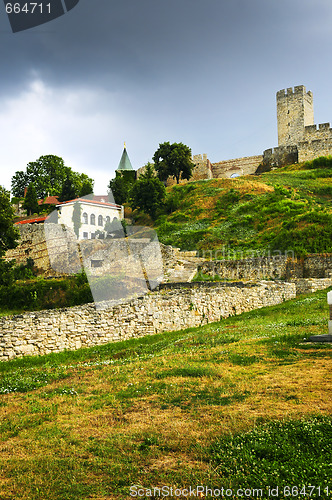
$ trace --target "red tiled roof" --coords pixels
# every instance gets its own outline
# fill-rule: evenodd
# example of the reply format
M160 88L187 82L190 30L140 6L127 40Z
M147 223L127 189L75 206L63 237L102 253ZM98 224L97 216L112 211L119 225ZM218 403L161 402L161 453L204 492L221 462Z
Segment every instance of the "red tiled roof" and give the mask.
M49 196L43 199L37 201L39 205L46 204L53 204L55 205L59 203L58 196Z
M46 220L47 216L41 216L43 217L32 218L19 221L14 223L14 225L18 225L34 223L38 223L42 222Z

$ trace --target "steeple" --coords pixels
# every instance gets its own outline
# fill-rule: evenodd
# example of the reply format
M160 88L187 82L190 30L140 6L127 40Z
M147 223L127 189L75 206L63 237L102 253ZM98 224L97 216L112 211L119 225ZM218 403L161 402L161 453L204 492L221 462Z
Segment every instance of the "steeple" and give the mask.
M118 167L116 170L117 172L120 171L133 171L133 168L130 161L127 151L126 147L126 143L124 143L124 147L121 159L120 160Z

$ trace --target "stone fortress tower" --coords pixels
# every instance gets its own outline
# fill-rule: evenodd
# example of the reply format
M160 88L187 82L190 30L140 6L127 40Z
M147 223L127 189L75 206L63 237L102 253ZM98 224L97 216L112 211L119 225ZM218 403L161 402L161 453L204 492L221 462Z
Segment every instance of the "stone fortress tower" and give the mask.
M278 91L276 96L277 106L278 140L278 147L264 151L263 158L263 162L261 171L270 167L280 167L288 164L312 160L320 156L328 156L332 154L332 130L329 123L318 124L318 129L314 122L313 95L311 91L307 92L304 85L292 87Z
M278 145L281 146L298 144L304 137L304 131L305 127L314 124L313 95L311 91L307 92L304 86L298 86L296 87L287 89L287 91L281 90L276 94L277 106L278 140Z

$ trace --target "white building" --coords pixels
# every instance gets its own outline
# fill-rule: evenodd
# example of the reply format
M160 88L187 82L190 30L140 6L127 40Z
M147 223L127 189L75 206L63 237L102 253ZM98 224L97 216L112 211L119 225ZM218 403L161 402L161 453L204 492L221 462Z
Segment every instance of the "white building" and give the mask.
M115 219L122 220L124 216L124 211L123 206L108 202L106 197L97 196L92 200L84 198L80 198L61 203L56 206L58 213L58 223L63 224L72 229L74 229L73 216L74 204L79 202L81 214L81 225L79 229L79 239L93 239L97 237L106 237L106 233L104 229L106 223L111 222ZM98 232L96 236L96 231L100 231L104 234L101 236Z

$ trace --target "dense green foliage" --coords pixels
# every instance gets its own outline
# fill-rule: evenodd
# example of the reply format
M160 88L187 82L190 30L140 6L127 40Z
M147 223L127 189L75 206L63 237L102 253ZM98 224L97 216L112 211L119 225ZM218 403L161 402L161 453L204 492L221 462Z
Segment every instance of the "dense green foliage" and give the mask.
M14 210L10 202L10 193L2 186L0 186L0 258L3 256L7 249L16 248L19 237L18 229L13 226Z
M157 210L162 206L166 194L166 190L164 185L155 175L152 164L148 163L146 167L146 170L135 183L132 188L130 194L130 205L133 210L138 208L148 214L153 219L155 218Z
M82 185L79 192L79 197L85 197L88 199L92 197L93 191L93 183L91 180L87 179L82 182Z
M8 261L0 260L0 285L10 286L17 280L27 280L32 279L37 276L37 269L35 268L33 259L28 258L26 264L16 265L15 261Z
M234 179L216 179L194 182L169 188L163 212L156 221L156 228L160 239L163 243L189 250L225 250L227 255L247 256L260 255L265 252L293 252L298 255L321 252L332 252L332 158L319 158L311 162L282 168L254 177L250 176Z
M75 197L79 196L84 183L88 182L92 187L94 181L85 174L72 171L70 167L65 166L63 159L54 155L42 156L34 162L27 163L26 171L17 171L13 177L11 190L14 197L24 197L24 188L33 182L35 186L38 198L45 198L48 194L58 196L60 195L62 187L67 175L69 176L75 189Z
M61 191L59 197L59 202L63 202L75 199L77 197L77 193L73 182L69 174L68 172L62 185Z
M180 178L190 180L194 166L191 159L191 149L182 143L175 143L171 144L167 142L162 143L154 154L153 158L155 169L160 180L166 181L169 176L175 178L178 185Z
M33 182L31 182L28 187L27 190L25 198L24 197L23 208L27 211L27 215L37 214L39 212L39 208L37 196L35 186Z
M108 188L111 192L113 196L114 200L116 204L122 205L128 201L130 196L130 192L132 188L135 183L136 177L136 173L134 170L124 171L116 171L116 177L110 181Z
M14 279L6 282L0 282L0 308L3 312L7 310L12 310L31 311L43 309L50 309L62 307L67 307L93 302L93 299L88 281L84 273L74 276L55 279L35 278L27 281L28 276L33 278L33 272L24 271L24 265L12 271Z

